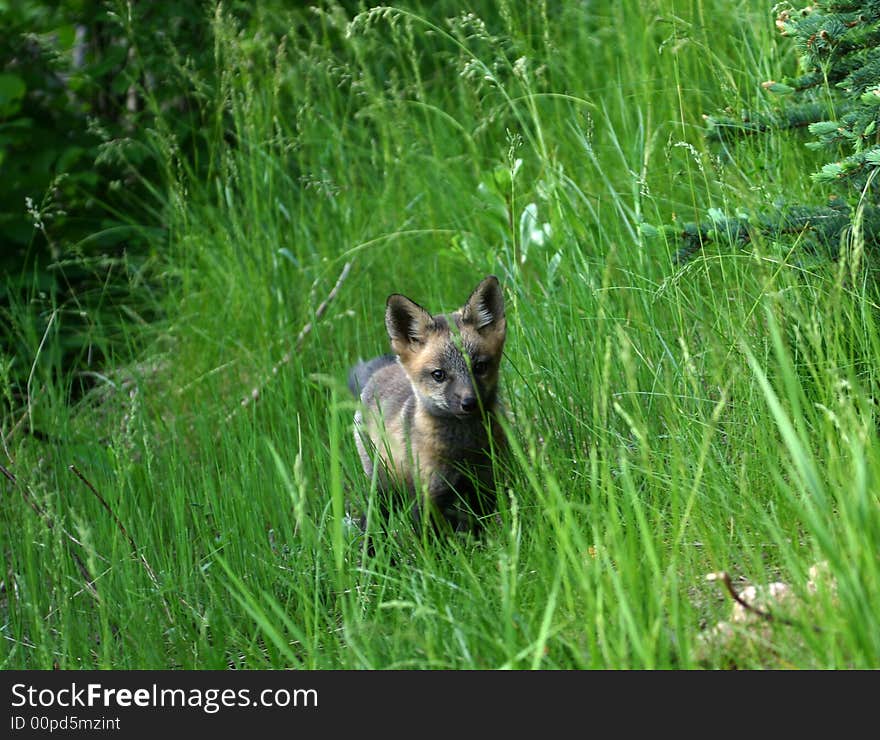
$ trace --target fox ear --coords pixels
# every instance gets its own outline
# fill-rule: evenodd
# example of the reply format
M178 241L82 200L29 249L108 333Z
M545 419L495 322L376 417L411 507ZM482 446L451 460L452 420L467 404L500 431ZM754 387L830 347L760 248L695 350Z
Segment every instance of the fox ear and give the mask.
M494 276L490 275L480 282L469 298L462 310L462 321L471 325L480 332L488 327L503 332L506 327L503 294L498 279Z
M404 296L399 294L393 294L387 299L385 321L387 330L393 349L399 354L409 352L412 344L423 344L427 339L428 332L434 327L433 318L427 311L417 304Z

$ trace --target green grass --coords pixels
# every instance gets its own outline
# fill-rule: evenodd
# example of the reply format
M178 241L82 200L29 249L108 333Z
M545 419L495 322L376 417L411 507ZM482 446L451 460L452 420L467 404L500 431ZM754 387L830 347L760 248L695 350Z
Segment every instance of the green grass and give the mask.
M219 81L214 89L182 66L180 83L202 91L200 161L187 160L160 126L151 136L168 178L154 189L167 231L155 244L154 294L163 319L147 325L132 319L124 339L138 357L105 367L95 389L73 407L66 402L70 379L45 360L59 334L22 310L18 315L34 367L27 408L6 401L4 464L19 480L1 483L2 668L514 668L880 668L880 459L875 402L880 356L877 290L856 231L839 263L829 263L784 244L753 243L744 251L713 247L683 267L672 264L673 245L643 239L638 224L700 219L708 208L758 210L780 196L794 202L825 197L808 176L817 161L797 137L748 140L725 155L702 141L702 113L769 107L759 82L794 70L794 51L775 35L769 1L626 0L576 3L474 3L469 17L454 3L425 3L348 18L341 9L258 16L245 30L220 11L212 18ZM502 375L514 449L498 521L481 540L431 541L409 534L398 516L370 558L344 512L369 494L350 432L355 406L344 385L351 363L387 350L382 313L387 294L398 291L433 309L458 307L483 275L497 273L506 291L509 333ZM755 584L785 580L804 602L792 619L743 628L731 642L706 640L707 628L730 617L731 602L705 574L722 570ZM808 569L826 560L837 588L807 592ZM352 269L320 319L314 315L348 262ZM53 431L48 442L22 432L31 427ZM68 468L74 464L108 506ZM313 326L283 363L306 324Z

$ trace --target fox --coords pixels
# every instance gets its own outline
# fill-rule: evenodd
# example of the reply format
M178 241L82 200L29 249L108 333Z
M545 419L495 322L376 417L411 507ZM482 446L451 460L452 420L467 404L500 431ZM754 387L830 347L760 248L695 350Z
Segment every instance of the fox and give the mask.
M499 373L507 330L503 293L497 277L491 274L479 283L461 308L451 313L433 315L403 294L391 294L386 301L385 324L392 352L355 365L349 372L348 386L360 403L354 417L354 437L366 479L376 478L380 494L401 493L415 524L425 522L426 516L434 525L457 532L479 532L486 517L494 513L496 501L492 455L503 455L508 446L499 420L502 414L498 398Z

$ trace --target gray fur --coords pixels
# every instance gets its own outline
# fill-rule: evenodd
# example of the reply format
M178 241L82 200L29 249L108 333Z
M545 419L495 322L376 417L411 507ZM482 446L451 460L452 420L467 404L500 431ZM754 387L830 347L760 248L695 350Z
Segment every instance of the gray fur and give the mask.
M362 392L366 387L369 380L375 372L389 365L396 364L397 358L395 354L387 354L372 359L368 361L357 363L350 371L348 377L348 386L355 398L360 398Z

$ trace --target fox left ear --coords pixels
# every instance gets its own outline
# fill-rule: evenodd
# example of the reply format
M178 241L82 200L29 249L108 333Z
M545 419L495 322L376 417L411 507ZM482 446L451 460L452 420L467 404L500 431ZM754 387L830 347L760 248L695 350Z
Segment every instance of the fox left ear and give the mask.
M401 356L407 355L416 346L424 344L434 327L433 317L423 308L405 296L398 294L393 294L387 298L385 323L388 334L394 351Z
M462 322L473 325L477 332L491 326L494 330L503 332L506 328L503 294L497 277L490 275L480 282L469 298L462 310Z

